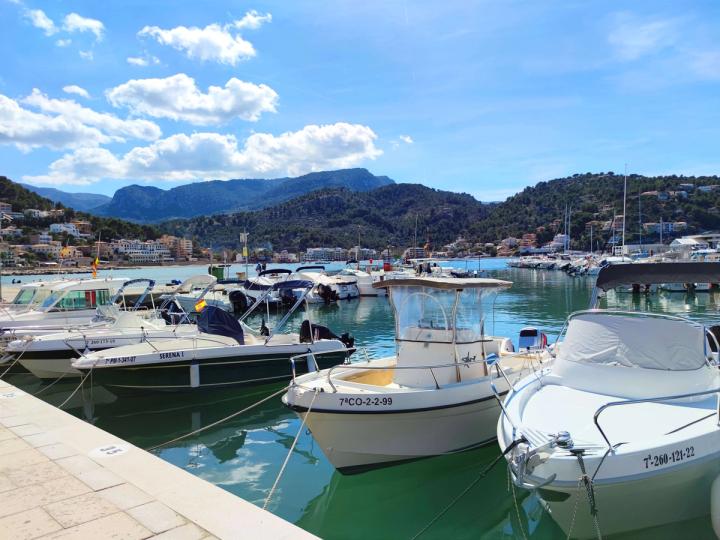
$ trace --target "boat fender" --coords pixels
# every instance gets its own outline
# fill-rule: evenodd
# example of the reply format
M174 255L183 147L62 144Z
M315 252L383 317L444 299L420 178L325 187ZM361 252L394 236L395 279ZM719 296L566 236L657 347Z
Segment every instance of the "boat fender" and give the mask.
M713 529L717 537L720 538L720 476L716 477L711 486L710 506L711 520Z
M263 336L269 336L270 334L268 327L265 325L265 321L264 317L262 317L261 322L260 335Z

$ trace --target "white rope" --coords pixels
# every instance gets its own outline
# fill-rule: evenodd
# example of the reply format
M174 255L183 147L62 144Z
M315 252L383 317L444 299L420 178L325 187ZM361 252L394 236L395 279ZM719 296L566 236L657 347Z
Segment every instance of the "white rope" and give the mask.
M0 378L4 378L4 377L15 365L20 359L24 353L28 349L29 345L30 342L28 341L23 349L20 353L13 361L9 366L0 376Z
M159 448L170 444L199 433L211 428L235 417L269 400L288 389L284 385L281 389L253 404L245 408L219 420L198 429L165 442L146 449L146 451L153 451Z
M45 391L53 386L67 375L67 371L64 371L57 379L48 385L44 387L37 392L33 394L33 396L37 396L41 394Z
M266 498L263 505L263 510L267 509L271 499L288 463L305 425L319 391L316 389L313 397L306 413L303 417L303 419L296 435L275 481Z
M95 366L94 364L88 372L82 378L79 384L75 389L58 407L60 409L69 402L83 385L83 384L87 378L92 372Z

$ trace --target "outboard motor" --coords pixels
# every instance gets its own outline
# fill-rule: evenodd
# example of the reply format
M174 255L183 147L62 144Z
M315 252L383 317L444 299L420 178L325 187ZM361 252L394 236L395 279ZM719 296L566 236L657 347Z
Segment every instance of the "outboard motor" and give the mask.
M335 335L329 328L321 325L311 324L309 320L304 320L301 325L299 334L300 342L303 343L309 343L321 339L335 339L339 340L348 348L354 347L354 337L347 333L345 333L340 336Z
M248 298L242 291L238 290L234 290L229 293L228 298L232 305L234 313L238 315L244 314L248 307Z
M330 286L323 284L318 284L317 288L319 296L327 303L334 302L338 300L338 295Z
M547 336L534 327L526 327L521 329L519 339L519 350L537 350L545 348L547 345Z

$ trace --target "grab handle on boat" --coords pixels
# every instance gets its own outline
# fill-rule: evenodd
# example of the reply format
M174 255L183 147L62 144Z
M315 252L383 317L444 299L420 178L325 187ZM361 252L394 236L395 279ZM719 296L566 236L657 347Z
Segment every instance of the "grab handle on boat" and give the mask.
M595 425L612 452L615 449L602 429L599 423L599 416L608 408L625 405L644 403L650 403L697 397L708 395L716 394L718 398L718 403L716 409L716 416L720 426L720 387L715 389L699 392L666 396L628 400L609 402L599 407L594 414L594 421Z

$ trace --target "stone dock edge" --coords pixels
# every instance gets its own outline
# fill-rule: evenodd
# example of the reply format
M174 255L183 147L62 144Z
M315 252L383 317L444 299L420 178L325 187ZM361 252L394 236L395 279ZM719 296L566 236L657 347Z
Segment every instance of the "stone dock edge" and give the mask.
M169 540L264 538L281 539L310 539L316 537L300 528L166 461L57 408L5 382L0 379L0 532L0 536L17 539L51 539L110 538L137 539L154 538Z

